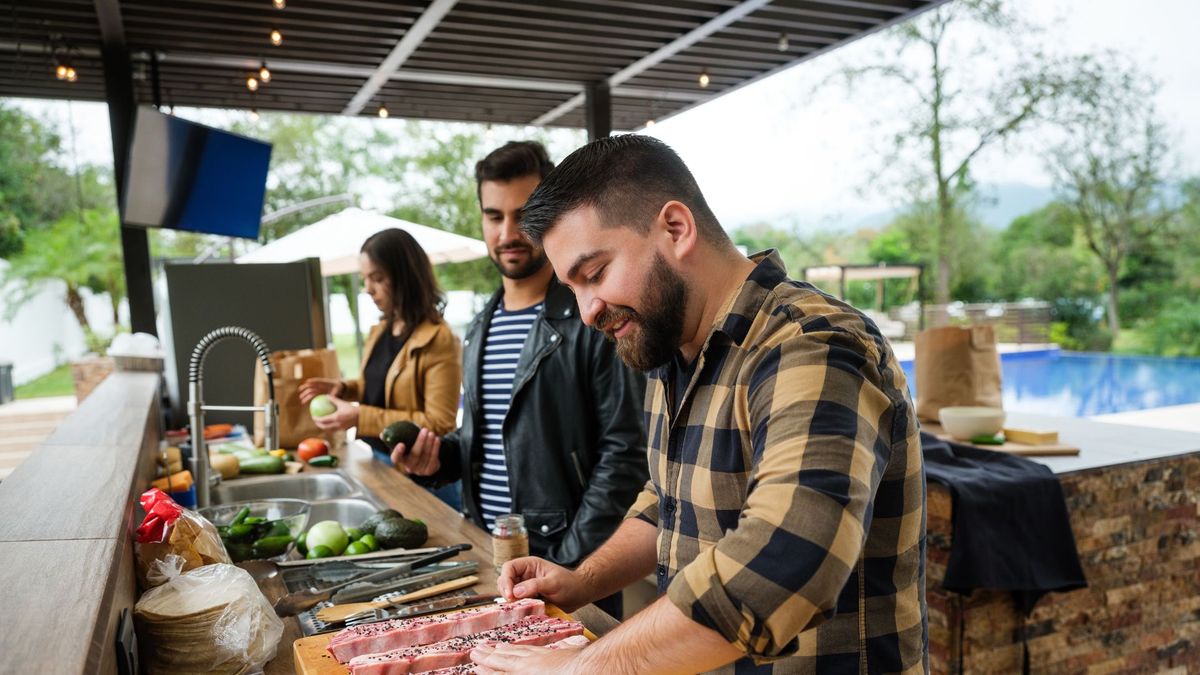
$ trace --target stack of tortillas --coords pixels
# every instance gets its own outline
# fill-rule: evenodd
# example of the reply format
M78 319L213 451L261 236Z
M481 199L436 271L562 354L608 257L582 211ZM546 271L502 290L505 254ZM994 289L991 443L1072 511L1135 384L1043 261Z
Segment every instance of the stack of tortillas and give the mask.
M247 572L232 565L217 564L205 566L171 578L168 582L145 593L136 605L134 612L139 643L143 648L148 672L178 675L194 673L240 673L256 670L273 657L282 634L282 623Z

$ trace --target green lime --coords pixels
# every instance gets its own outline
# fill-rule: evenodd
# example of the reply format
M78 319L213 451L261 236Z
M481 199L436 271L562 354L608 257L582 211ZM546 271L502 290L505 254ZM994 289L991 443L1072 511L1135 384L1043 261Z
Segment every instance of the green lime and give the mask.
M349 528L345 528L348 538L352 541L359 540L365 534L362 530L358 528L351 527Z
M296 546L298 550L301 554L307 554L307 547L305 541L307 533L306 532L299 535L296 539Z
M358 539L356 543L362 544L370 551L378 551L379 547L378 543L374 535L370 534L365 534L360 538Z
M306 556L307 559L316 559L330 557L334 555L333 550L324 545L318 545L309 550Z
M356 541L349 544L344 552L344 555L352 556L355 555L359 555L370 552L370 548L358 541Z

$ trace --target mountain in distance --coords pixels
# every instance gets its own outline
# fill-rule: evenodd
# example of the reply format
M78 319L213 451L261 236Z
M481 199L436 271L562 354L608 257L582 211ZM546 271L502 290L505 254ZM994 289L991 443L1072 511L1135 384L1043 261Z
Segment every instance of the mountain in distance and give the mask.
M974 209L975 215L987 226L997 229L1004 229L1017 217L1039 209L1054 199L1052 188L1022 183L980 184L979 189L980 200ZM854 232L863 229L881 229L893 220L900 211L896 209L866 212L850 209L841 213L810 213L796 212L782 213L772 218L755 218L737 226L763 222L782 224L795 224L798 231L805 234L820 231Z

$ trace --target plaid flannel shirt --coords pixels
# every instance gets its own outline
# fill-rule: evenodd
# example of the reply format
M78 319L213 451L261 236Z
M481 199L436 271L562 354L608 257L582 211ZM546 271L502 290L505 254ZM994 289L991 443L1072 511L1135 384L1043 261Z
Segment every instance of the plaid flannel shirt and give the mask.
M658 527L658 588L688 617L720 634L748 655L717 673L928 673L928 636L925 593L925 483L918 428L903 372L876 326L858 311L804 283L789 280L778 255L770 251L753 257L757 266L719 314L672 420L670 364L651 373L646 399L650 480L628 513Z

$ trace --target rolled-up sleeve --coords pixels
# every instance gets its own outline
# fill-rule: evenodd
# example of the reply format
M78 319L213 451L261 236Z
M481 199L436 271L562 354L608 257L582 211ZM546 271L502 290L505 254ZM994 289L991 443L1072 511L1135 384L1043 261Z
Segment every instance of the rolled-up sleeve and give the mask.
M753 459L750 486L738 523L715 544L703 550L672 579L666 595L685 615L723 635L729 642L755 658L768 660L795 654L800 650L800 634L834 615L839 595L858 565L872 514L872 503L891 449L888 432L880 433L893 404L881 389L876 357L857 335L837 330L796 334L762 346L745 376L747 429ZM633 509L658 503L642 493Z
M626 513L624 519L637 518L657 527L659 523L659 498L652 481L647 482Z

